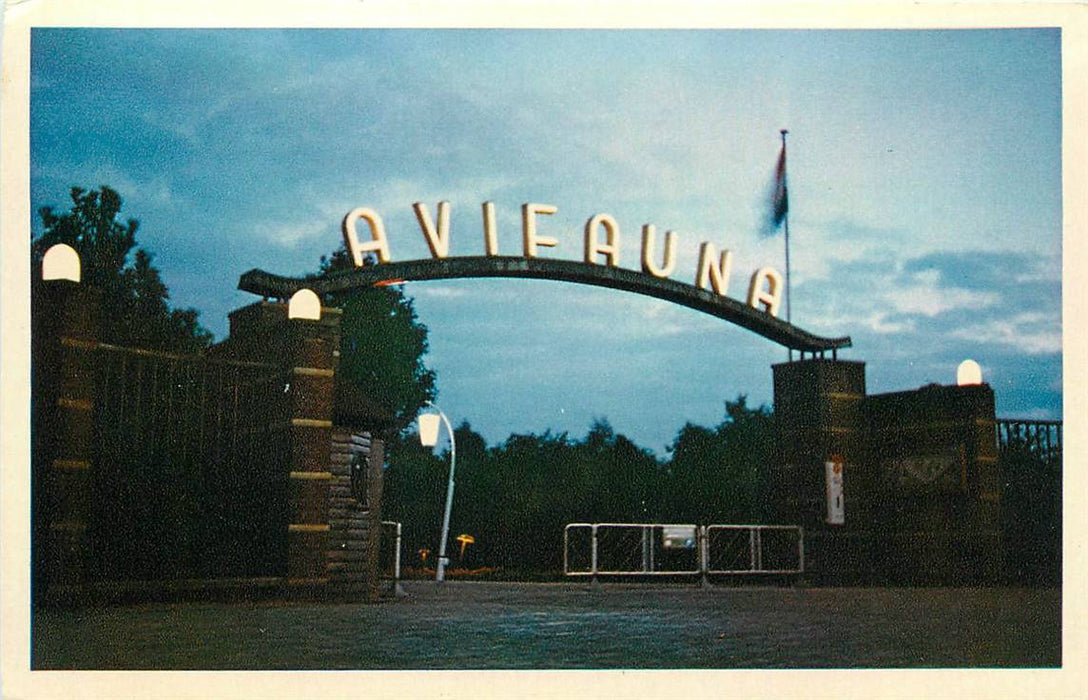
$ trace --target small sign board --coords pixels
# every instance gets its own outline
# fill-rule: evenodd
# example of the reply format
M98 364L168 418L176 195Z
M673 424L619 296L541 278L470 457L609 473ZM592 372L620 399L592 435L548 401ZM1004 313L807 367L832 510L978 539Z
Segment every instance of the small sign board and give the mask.
M694 549L696 541L696 530L695 526L662 526L662 535L663 547L666 549Z
M843 488L843 461L839 458L833 458L825 463L826 479L827 513L826 523L834 525L841 525L845 523Z
M886 481L901 495L922 495L945 494L965 491L967 487L966 458L965 446L961 444L947 447L942 450L919 454L912 454L886 460L882 465Z

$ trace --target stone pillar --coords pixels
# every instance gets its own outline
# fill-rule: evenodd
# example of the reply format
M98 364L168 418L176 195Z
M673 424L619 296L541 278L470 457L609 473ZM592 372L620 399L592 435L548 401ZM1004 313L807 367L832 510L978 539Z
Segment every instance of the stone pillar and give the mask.
M772 467L771 490L780 523L803 526L805 542L805 569L810 577L821 580L865 578L869 576L872 544L868 531L872 518L875 478L865 452L864 417L863 409L866 391L864 362L810 359L774 365L775 422L777 437L777 461ZM842 524L828 524L828 495L826 461L842 461L842 489L844 520Z
M850 527L866 516L867 504L864 496L869 478L864 465L861 407L865 397L865 365L861 362L814 359L774 365L774 415L777 434L779 463L775 464L772 481L779 500L779 513L788 524L800 524L808 531L826 528L825 462L834 456L845 461L844 477L846 526Z
M231 337L215 348L213 354L276 364L280 369L283 385L282 401L268 408L268 418L283 437L278 447L288 455L277 478L287 479L287 515L285 524L287 543L286 579L294 587L323 589L329 580L327 570L330 535L329 497L333 476L330 466L332 439L335 371L338 360L340 309L321 307L319 319L288 318L287 304L259 302L231 313Z
M101 295L95 289L67 280L36 281L32 286L33 460L32 486L33 530L33 573L36 600L53 592L76 592L85 581L88 550L88 520L92 470L94 466L94 406L95 402L94 351L97 346Z

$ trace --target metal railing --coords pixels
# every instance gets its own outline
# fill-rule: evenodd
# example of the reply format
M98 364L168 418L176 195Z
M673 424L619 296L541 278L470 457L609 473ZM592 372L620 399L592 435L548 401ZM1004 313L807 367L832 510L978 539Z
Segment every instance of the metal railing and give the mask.
M588 524L576 523L565 526L564 535L564 570L567 575L659 575L700 574L697 527L692 525L638 524L614 523Z
M395 584L400 583L401 575L402 526L400 522L390 521L381 521L381 529L379 549L379 567L382 578L392 579Z
M706 569L709 574L801 574L804 569L804 549L803 530L798 526L770 525L710 525L703 528Z
M1063 443L1063 422L1059 420L1037 420L997 419L997 440L999 454L1003 457L1017 453L1029 455L1041 463L1050 466L1060 466L1062 461Z
M719 525L611 523L571 523L564 528L564 573L568 576L682 576L754 574L799 574L804 572L804 549L803 530L798 526L774 525Z
M90 578L150 579L212 576L269 576L286 574L287 549L286 528L288 489L284 461L290 452L288 431L282 429L285 384L280 370L272 365L174 354L98 344L83 356L87 372L94 378L92 443L88 448L94 464L89 486Z

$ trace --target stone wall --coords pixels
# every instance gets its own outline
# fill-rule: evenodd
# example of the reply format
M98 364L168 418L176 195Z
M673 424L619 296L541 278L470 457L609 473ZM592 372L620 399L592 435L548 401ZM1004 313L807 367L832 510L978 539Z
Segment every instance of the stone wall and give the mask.
M265 567L271 574L260 579L259 588L287 594L348 596L368 599L377 596L383 449L380 420L370 424L357 411L337 409L336 369L339 357L339 309L321 307L318 318L291 318L284 303L258 302L231 313L231 336L195 358L101 345L95 336L100 312L96 290L73 280L36 281L33 292L33 562L36 594L42 601L59 592L74 600L130 594L153 595L172 590L224 590L223 576L235 574L209 564L198 573L207 580L169 580L170 573L155 572L141 581L126 581L108 572L89 575L85 566L103 546L116 550L108 540L110 503L91 504L96 495L133 491L101 487L106 476L124 486L131 469L102 446L101 422L115 412L103 397L118 395L118 377L135 387L137 396L151 398L142 410L148 419L117 421L112 447L141 460L142 436L155 433L166 443L185 443L186 455L183 477L223 491L221 502L242 501L249 491L245 478L272 485L280 497L256 502L262 527L283 530L261 534L284 544L260 550L279 559ZM225 424L219 411L223 403L196 403L206 414L181 423L155 414L163 406L182 411L164 394L175 385L148 388L147 376L169 376L157 367L136 377L115 361L107 377L100 356L139 356L142 368L158 362L183 365L201 388L210 385L199 375L213 367L215 392L246 404ZM224 368L241 367L238 381L251 383L249 369L260 375L261 393L246 393L223 384ZM191 447L213 425L232 432L210 446ZM210 535L227 519L209 511L203 516ZM157 459L176 460L169 449L153 449ZM207 557L208 563L230 560L230 551ZM238 590L252 592L258 582L237 581ZM150 541L133 549L134 557L156 544ZM226 545L237 552L253 539ZM123 432L130 423L139 430L127 438ZM176 432L191 427L197 432L180 438ZM274 454L252 448L256 444L274 450Z
M996 580L1002 569L1000 508L1001 494L996 435L995 402L992 389L988 385L954 386L935 385L908 392L897 392L868 397L866 407L869 460L879 477L879 510L873 522L894 544L887 565L899 580L931 573L933 577L946 582Z
M913 391L866 395L863 363L817 359L774 365L775 417L778 436L778 460L770 474L780 521L805 527L806 570L816 580L921 583L966 583L998 580L1002 570L1000 532L1000 487L997 460L993 391L987 386L929 386ZM828 524L824 461L842 460L845 523Z
M381 534L380 506L382 491L382 464L384 457L384 446L382 440L373 438L371 433L337 427L333 429L330 468L332 476L329 491L328 511L330 532L328 545L326 569L328 580L343 594L358 590L369 597L378 595L378 552Z

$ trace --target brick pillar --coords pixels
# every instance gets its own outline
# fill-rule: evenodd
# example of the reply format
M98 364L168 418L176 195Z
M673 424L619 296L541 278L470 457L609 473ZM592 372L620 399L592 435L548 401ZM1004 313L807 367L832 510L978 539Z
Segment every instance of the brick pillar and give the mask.
M37 600L52 590L76 589L84 583L88 544L88 516L94 453L94 413L95 385L92 354L97 345L101 295L93 288L66 280L34 282L32 296L33 451L32 485L34 594Z
M284 436L279 445L287 457L279 468L283 473L272 477L287 479L287 506L286 529L287 547L286 578L291 586L323 588L328 582L327 569L330 531L329 512L329 495L333 477L330 464L332 442L334 379L338 361L340 309L322 308L319 320L288 319L287 304L259 302L231 313L231 337L212 350L213 354L270 363L280 366L284 390L279 406L268 406L268 416L277 432Z
M866 393L864 362L812 359L773 365L778 460L773 466L771 491L781 523L801 525L804 529L806 574L817 580L853 580L869 578L872 566L872 537L869 531L872 519L875 478L865 452L863 407ZM842 459L842 489L844 523L828 524L828 489L825 463L833 458Z
M339 309L322 309L321 321L287 320L285 328L288 338L284 360L285 371L289 374L288 411L292 460L289 473L288 502L288 581L295 584L326 584L328 579L326 569L330 527L328 505L329 492L333 477L330 467L330 455L332 440L334 375L339 343Z
M865 365L861 362L814 359L774 365L774 409L779 461L772 476L780 516L787 524L801 524L807 531L826 529L825 461L835 456L845 459L844 484L846 529L855 526L867 518L869 508L867 494L870 477L864 465L861 407L865 398Z

